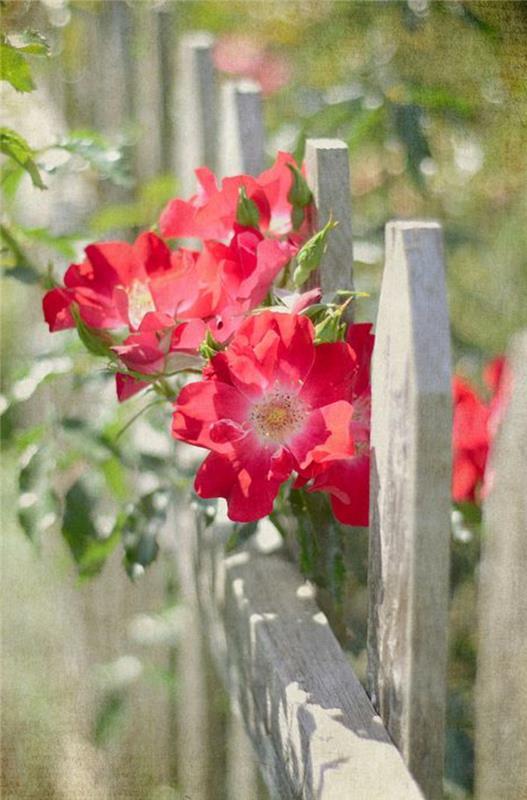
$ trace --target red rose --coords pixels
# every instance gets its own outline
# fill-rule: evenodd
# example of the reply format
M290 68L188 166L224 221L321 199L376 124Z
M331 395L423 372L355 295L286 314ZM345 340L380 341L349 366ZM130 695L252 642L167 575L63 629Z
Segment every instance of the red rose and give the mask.
M214 357L204 373L205 380L190 384L182 390L175 405L172 431L175 437L212 451L199 468L195 483L196 490L201 497L223 497L227 499L230 519L241 521L256 520L270 513L279 487L295 469L298 473L354 454L352 386L358 371L357 355L345 341L314 346L314 327L307 317L267 311L247 319L238 330L226 350Z

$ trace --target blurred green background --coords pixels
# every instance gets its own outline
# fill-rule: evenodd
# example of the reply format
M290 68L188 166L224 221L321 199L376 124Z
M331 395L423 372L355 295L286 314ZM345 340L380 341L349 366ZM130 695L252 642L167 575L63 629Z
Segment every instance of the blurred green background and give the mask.
M50 56L29 56L37 91L21 95L2 83L3 124L20 131L32 147L47 191L32 187L30 177L6 160L2 165L3 261L7 274L2 286L3 508L3 785L5 798L141 798L171 800L184 797L186 703L188 691L184 670L185 624L173 567L174 541L162 543L162 556L140 582L130 583L116 550L99 578L77 585L71 542L57 536L57 502L78 472L86 482L87 506L107 489L116 503L124 501L138 480L144 493L159 490L167 452L152 445L168 423L160 411L117 445L112 436L140 406L116 409L109 383L66 333L50 337L40 317L41 290L33 280L51 261L59 273L90 239L133 236L141 226L152 226L165 201L176 193L177 111L174 104L178 37L187 30L206 30L215 34L217 64L224 78L248 74L263 81L269 160L279 148L301 155L306 136L337 136L348 142L351 165L357 288L371 293L357 308L358 319L373 319L383 262L383 225L393 217L434 217L444 223L454 359L458 369L476 381L485 360L504 351L512 334L527 324L527 88L527 6L519 2L351 2L341 1L189 2L22 0L2 3L2 31L11 36L31 28L42 33L50 45ZM446 797L470 798L473 778L473 688L476 652L475 585L480 536L479 513L465 508L465 517L454 516ZM219 688L214 684L215 709L210 709L209 764L192 800L236 800L223 752L236 735ZM364 661L364 541L357 539L357 634L351 650L358 669ZM18 473L32 463L24 478L38 498L38 520L47 514L45 530L21 513L26 539L17 518ZM101 502L93 523L102 526L113 507ZM46 466L35 464L30 446L51 460ZM51 430L56 449L40 447ZM75 374L60 359L74 358Z

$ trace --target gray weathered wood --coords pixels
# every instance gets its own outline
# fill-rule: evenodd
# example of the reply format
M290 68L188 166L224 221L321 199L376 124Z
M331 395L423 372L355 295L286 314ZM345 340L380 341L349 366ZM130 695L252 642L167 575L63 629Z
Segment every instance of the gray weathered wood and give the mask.
M479 588L479 643L476 700L476 797L480 800L519 800L527 796L527 592L524 584L527 571L527 331L516 336L510 348L509 361L512 373L512 394L496 440L490 463L492 487L484 508L484 526L485 530Z
M442 798L449 563L451 431L451 394L449 328L444 279L441 226L434 222L390 222L386 229L386 265L382 284L372 370L372 438L369 582L370 608L368 639L370 688L373 702L427 798Z
M194 168L205 165L214 170L216 151L216 93L215 76L212 55L213 37L207 33L201 32L183 35L179 43L179 64L177 84L177 97L175 107L177 129L176 172L181 182L181 196L187 196L195 192L196 184Z
M220 105L220 119L218 143L218 177L223 177L242 173L256 175L264 169L264 128L261 90L257 83L250 81L228 81L221 86Z
M353 289L353 250L349 163L348 146L338 139L307 139L306 144L305 159L308 184L313 192L316 209L314 223L316 229L323 227L331 218L339 224L330 234L320 276L316 275L312 277L311 285L320 285L324 294L332 296L337 289Z
M159 37L161 13L146 4L139 3L132 9L135 21L135 43L136 57L134 61L135 75L135 117L139 125L139 133L136 148L136 173L139 180L143 182L160 173L162 162L162 134L163 130L162 117L163 110L161 76L161 51L159 47Z
M227 757L226 772L227 794L228 800L255 800L258 796L258 768L253 748L245 730L243 722L236 713L231 713L228 721L227 736Z
M258 551L258 539L244 549L228 557L223 554L224 540L231 526L201 526L196 542L195 561L200 602L214 653L232 699L241 711L272 798L278 800L343 800L416 800L422 796L348 663L323 614L315 603L313 587L305 583L294 566L281 552L263 553Z

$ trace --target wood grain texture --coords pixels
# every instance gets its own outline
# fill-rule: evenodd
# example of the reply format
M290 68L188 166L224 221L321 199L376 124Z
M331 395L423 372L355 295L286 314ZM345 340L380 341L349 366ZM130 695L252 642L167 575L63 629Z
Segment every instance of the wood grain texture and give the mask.
M386 229L386 263L381 292L372 370L372 442L369 579L370 609L368 632L369 675L371 696L391 735L427 798L442 798L449 561L451 435L451 392L449 330L444 277L441 225L433 222L390 222Z
M307 139L306 144L305 159L307 180L313 194L316 209L315 216L315 229L321 229L331 218L339 224L330 234L326 251L319 275L313 275L310 285L315 286L320 285L324 294L331 296L339 289L353 289L353 250L349 160L348 145L337 139Z
M219 178L242 173L256 175L264 169L264 128L261 90L257 82L247 81L227 81L221 86L220 101L220 119L218 143L218 170Z
M422 796L349 665L324 616L314 601L312 588L303 581L294 565L280 552L265 554L258 552L255 542L227 558L223 554L223 543L230 526L201 527L195 550L195 562L201 609L217 661L231 696L242 715L272 798L278 800L343 800L416 800Z
M525 586L527 571L527 331L514 338L509 355L512 374L512 394L496 440L490 464L492 487L484 508L484 536L479 588L479 643L476 700L476 797L480 800L524 800L527 796L527 592Z
M175 160L176 172L181 182L181 196L187 196L196 192L195 168L206 164L210 169L215 169L217 121L215 73L212 58L213 37L206 32L184 34L179 41L176 111L177 134Z
M153 11L148 5L138 3L132 10L135 20L135 48L136 56L134 60L135 76L135 117L139 125L139 134L135 150L135 168L138 180L143 183L162 172L162 137L163 127L161 123L163 112L163 105L161 75L162 66L159 42L161 22L166 15Z

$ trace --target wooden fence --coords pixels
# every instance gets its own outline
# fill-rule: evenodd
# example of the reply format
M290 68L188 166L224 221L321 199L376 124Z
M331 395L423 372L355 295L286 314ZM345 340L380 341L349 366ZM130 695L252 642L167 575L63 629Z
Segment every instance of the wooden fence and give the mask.
M451 408L450 350L441 225L430 221L393 221L386 226L386 262L379 303L372 374L372 432L368 650L369 696L360 684L318 604L314 587L303 581L290 556L270 535L266 522L244 548L227 557L223 547L231 529L228 523L209 525L185 516L180 527L186 534L181 556L185 585L199 625L236 713L242 718L272 798L339 798L402 800L442 798L449 581ZM527 450L527 338L516 341L512 359L514 394L495 456L496 486L487 509L489 535L484 552L480 671L478 699L478 800L518 800L527 796L527 734L526 683L527 599L520 580L527 563L525 457ZM219 91L213 69L211 36L195 34L181 37L179 68L180 172L186 192L191 191L189 169L204 163L218 167L220 174L238 171L256 174L264 163L262 107L258 86L228 81ZM305 162L320 225L332 214L339 224L330 241L320 275L323 291L352 287L352 235L347 145L337 140L307 140ZM254 777L235 796L256 797ZM191 798L201 797L199 779L193 781ZM234 726L234 742L243 741L241 730ZM229 759L240 755L236 743Z

